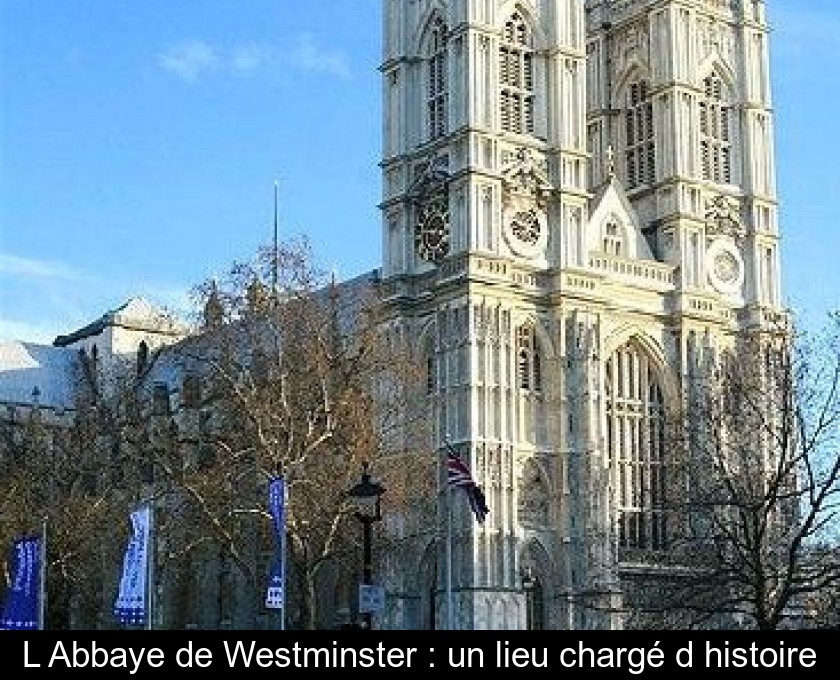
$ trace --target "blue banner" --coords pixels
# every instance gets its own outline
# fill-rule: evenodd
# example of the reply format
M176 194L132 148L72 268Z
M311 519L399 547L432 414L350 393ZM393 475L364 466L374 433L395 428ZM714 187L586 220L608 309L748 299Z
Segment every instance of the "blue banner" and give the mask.
M124 556L123 569L114 611L118 619L125 625L145 625L148 614L148 599L147 595L150 548L151 507L146 506L130 514L133 531Z
M41 582L42 539L38 537L29 537L15 541L13 558L12 581L7 593L0 625L1 630L38 630L41 592Z
M268 504L273 523L277 547L270 571L265 606L269 609L284 609L285 581L285 561L286 501L286 495L285 480L281 477L271 479L269 486Z

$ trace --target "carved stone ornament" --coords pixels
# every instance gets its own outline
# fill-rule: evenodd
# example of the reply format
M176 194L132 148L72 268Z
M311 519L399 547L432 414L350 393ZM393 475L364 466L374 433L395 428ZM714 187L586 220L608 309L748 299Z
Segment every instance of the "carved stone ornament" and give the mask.
M447 190L449 178L449 157L445 155L439 155L422 164L416 169L415 178L408 194L418 203L422 202Z
M520 490L518 510L519 521L523 524L546 528L549 522L550 504L550 499L548 486L536 464L530 462L525 465L520 482Z
M503 231L506 242L515 255L530 259L537 257L544 252L548 239L548 231L546 219L548 200L554 190L548 179L546 165L544 159L536 159L529 149L520 148L513 152L508 151L503 153Z
M512 160L502 171L505 204L510 204L515 200L529 199L542 209L546 207L547 201L554 189L548 179L547 173L542 164L537 162L529 150L521 147L515 153Z
M734 238L741 238L746 234L741 221L739 202L735 199L722 195L718 195L707 199L705 207L705 215L707 226L707 233L710 237L727 236Z

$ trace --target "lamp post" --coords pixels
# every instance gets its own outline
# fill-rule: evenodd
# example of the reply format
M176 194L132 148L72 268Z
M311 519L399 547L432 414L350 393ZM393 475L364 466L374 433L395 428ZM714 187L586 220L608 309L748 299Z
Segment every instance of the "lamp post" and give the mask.
M372 524L381 520L381 497L386 489L380 484L371 480L369 472L369 465L366 461L363 465L362 480L349 490L348 495L355 504L355 516L363 525L363 585L372 586ZM369 610L362 613L362 627L368 630L372 629L372 614Z

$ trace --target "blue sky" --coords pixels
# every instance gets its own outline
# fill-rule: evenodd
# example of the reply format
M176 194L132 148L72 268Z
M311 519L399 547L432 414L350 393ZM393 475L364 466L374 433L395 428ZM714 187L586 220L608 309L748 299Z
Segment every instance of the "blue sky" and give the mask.
M49 342L138 294L175 309L185 306L189 287L252 253L272 237L274 180L280 180L280 227L285 234L308 233L323 265L345 278L378 266L380 258L379 186L380 114L380 0L0 0L0 337ZM769 4L774 28L772 48L776 102L779 186L782 205L784 284L790 304L812 319L840 306L840 205L838 113L840 109L840 4L835 0L775 0Z

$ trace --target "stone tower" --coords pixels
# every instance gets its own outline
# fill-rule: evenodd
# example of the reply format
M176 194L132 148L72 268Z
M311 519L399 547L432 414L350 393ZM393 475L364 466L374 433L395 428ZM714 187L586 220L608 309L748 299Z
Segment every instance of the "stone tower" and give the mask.
M778 236L764 2L726 0L385 0L383 78L383 282L395 331L409 336L425 360L434 448L452 442L485 492L491 515L479 525L457 492L451 501L452 532L446 533L447 494L441 492L438 524L386 567L389 601L383 627L538 628L618 627L635 572L668 546L669 527L663 500L668 472L663 430L668 404L682 402L686 375L703 355L744 327L766 323L779 311Z

